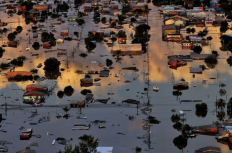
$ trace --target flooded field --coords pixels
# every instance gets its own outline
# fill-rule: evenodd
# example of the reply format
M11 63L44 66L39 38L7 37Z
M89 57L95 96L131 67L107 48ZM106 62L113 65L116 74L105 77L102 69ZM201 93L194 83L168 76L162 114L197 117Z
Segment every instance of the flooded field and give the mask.
M71 144L78 144L78 137L84 134L91 134L96 138L100 139L99 146L114 146L114 153L130 153L135 152L133 148L137 146L141 147L144 152L152 152L156 153L167 152L177 153L182 152L194 152L196 149L207 146L216 146L220 147L223 153L227 153L231 152L228 145L217 142L215 136L197 135L196 138L188 139L188 145L182 150L178 149L173 143L173 139L182 133L172 127L171 115L174 114L171 110L186 110L185 122L191 126L196 126L208 124L218 120L215 111L215 100L221 98L228 101L231 96L231 83L232 69L226 60L230 56L229 52L220 51L219 47L221 47L219 27L215 27L205 24L209 31L208 36L214 37L209 46L204 46L201 54L210 54L212 49L218 51L219 55L218 63L214 69L210 69L204 70L202 74L196 74L194 79L189 68L205 64L204 60L193 60L193 62L188 62L186 66L177 68L177 70L168 68L168 55L189 55L191 50L183 50L179 43L162 41L162 30L163 20L158 12L159 8L150 3L148 6L151 9L148 16L148 23L151 28L148 32L151 36L148 44L150 77L149 75L149 88L148 87L148 78L146 73L148 70L148 62L147 53L139 55L126 56L122 56L120 61L116 62L116 58L112 56L111 49L106 43L97 43L96 48L85 58L80 57L79 54L88 52L83 39L88 36L88 32L96 30L107 26L101 23L97 24L93 23L93 11L84 17L85 23L83 27L75 26L71 25L67 18L61 17L66 22L56 26L54 36L57 39L63 39L60 35L61 30L68 29L70 36L74 38L73 32L77 31L83 35L80 41L75 40L69 41L64 40L64 44L57 44L49 50L66 49L68 53L74 55L71 57L57 57L56 51L44 52L48 50L42 47L38 50L34 50L32 44L36 41L42 44L40 33L38 38L33 38L32 33L27 31L31 28L31 23L26 25L22 16L15 14L9 18L4 11L0 11L1 21L10 22L7 27L13 30L19 25L23 27L23 31L15 37L20 40L20 44L17 48L5 47L5 51L0 59L0 63L6 63L15 58L22 55L28 57L22 67L16 67L15 71L29 71L45 61L48 57L56 57L61 63L60 68L66 69L59 74L50 74L54 79L48 79L38 82L26 81L22 82L9 82L6 76L9 69L1 71L0 82L0 95L1 112L6 120L2 122L2 128L8 132L0 132L1 140L11 142L14 144L6 144L10 152L15 152L28 146L28 142L37 142L39 147L30 147L38 152L58 152L60 148L63 151L64 145L52 144L52 140L58 137L72 138ZM90 89L94 95L94 99L106 99L110 98L107 104L90 103L88 107L83 108L82 112L87 119L77 119L78 113L78 109L72 109L68 112L72 117L59 119L55 118L57 113L65 114L62 107L69 106L71 100L85 99L85 96L80 93L84 89ZM47 85L49 90L52 89L50 95L45 97L45 102L42 107L34 107L23 103L23 95L27 85L32 84ZM104 69L92 61L98 61L105 65L107 59L114 61L108 77L101 77L100 86L81 87L80 83L80 79L84 78L86 74L77 74L75 70L81 70L85 73L91 70L96 72ZM162 123L151 126L150 131L150 136L147 129L143 130L144 120L147 116L141 113L141 109L147 104L149 98L152 108L151 115L156 117ZM75 123L86 124L95 120L106 120L105 129L99 129L97 125L92 125L90 130L75 131L77 130L70 130ZM195 113L195 102L180 102L180 100L200 100L208 104L208 111L206 117L198 117ZM173 95L173 83L183 78L189 83L189 90L182 90L182 95L177 97ZM41 138L32 137L30 140L19 141L19 137L20 133L19 126L23 126L27 128L33 128L34 134L40 134ZM65 87L70 85L74 88L74 93L70 96L64 96L60 99L57 95L57 91L63 91ZM130 33L135 31L128 24L124 24L122 30L125 30L127 35L127 44L130 44L132 40ZM120 102L127 99L138 99L140 102L138 116L135 104L125 104ZM32 126L28 123L36 121L49 113L51 121L37 124ZM49 25L56 21L49 18L45 23L38 23L45 25L44 30L51 32ZM219 91L219 83L227 84L224 88L227 92L224 96L220 96ZM0 44L4 44L8 41L7 36L9 31L0 38ZM36 108L40 115L36 116L30 121L28 118ZM43 68L38 68L38 75L48 77ZM121 69L126 67L136 67L138 71ZM5 101L8 105L7 117L4 108ZM151 89L155 86L159 87L159 91L155 92ZM205 28L195 27L197 33ZM184 28L180 31L184 36L187 35ZM127 119L129 115L135 116L134 120ZM99 74L94 74L92 79L99 78ZM209 80L207 85L202 83L203 80ZM148 88L149 92L148 97L144 88ZM108 30L117 32L118 30L112 28ZM70 14L78 13L71 9ZM149 150L148 141L149 137L151 142ZM118 77L114 77L118 73L122 74ZM32 56L32 54L38 54L38 56ZM110 18L109 14L104 17ZM48 132L54 135L47 135ZM28 46L30 50L25 50ZM230 116L225 116L226 120ZM125 83L128 80L132 82ZM226 33L230 33L229 29Z

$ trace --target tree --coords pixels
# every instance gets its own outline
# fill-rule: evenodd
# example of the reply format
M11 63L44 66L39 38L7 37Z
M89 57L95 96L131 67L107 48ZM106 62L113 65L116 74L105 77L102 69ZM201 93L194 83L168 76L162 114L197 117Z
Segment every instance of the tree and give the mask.
M179 136L173 139L173 141L174 145L178 147L180 149L182 149L186 147L187 145L187 141L188 139L182 135L179 135Z
M74 90L72 87L73 86L67 86L64 88L64 92L66 96L71 96L73 94Z
M117 37L122 38L126 38L127 36L125 31L121 30L119 30L117 34Z
M224 96L226 94L226 90L224 89L220 89L219 92L220 96Z
M58 91L57 95L59 98L63 98L64 94L64 92L62 91Z
M45 60L47 61L44 62L45 68L44 66L44 70L51 71L58 71L59 69L60 63L61 65L60 60L59 62L56 58L52 57Z
M66 106L62 109L64 110L66 114L65 115L65 116L69 115L66 113L71 109Z
M14 40L16 37L14 33L9 33L7 38L8 38L9 41L14 41Z
M104 25L106 22L106 17L102 17L101 20L101 21Z
M142 24L138 26L134 29L136 29L136 33L144 34L142 33L144 32L148 32L146 31L150 30L150 26L146 24Z
M23 29L22 26L17 26L16 31L17 33L21 33Z
M136 146L135 151L137 152L135 153L140 153L142 149L141 147Z
M181 130L182 126L183 125L179 122L176 122L173 126L173 128L178 130L179 132Z
M114 45L114 42L118 39L114 36L110 38L110 39Z
M31 46L36 50L37 50L41 47L40 46L39 42L33 42L35 43Z
M0 58L3 56L3 52L5 52L5 48L4 50L1 46L0 48Z
M198 45L195 45L193 48L194 53L199 54L201 53L202 49L202 47Z
M171 117L172 122L175 122L173 123L178 122L180 121L180 116L177 114L173 114Z
M106 59L106 66L109 67L113 64L113 61L109 59Z
M204 60L207 66L212 69L216 67L214 66L216 66L218 62L216 56L214 55L209 55L209 56L204 59L206 60Z
M207 108L208 110L207 105L206 103L200 103L202 104L197 104L195 105L196 111L201 112L207 112Z
M85 53L80 53L79 56L83 58L83 60L89 55Z
M216 103L216 107L221 109L221 111L225 108L226 104L225 100L221 98L217 100Z
M66 12L68 11L69 7L67 3L63 1L63 4L58 4L56 9L57 11Z
M75 31L73 34L77 37L79 37L79 32Z

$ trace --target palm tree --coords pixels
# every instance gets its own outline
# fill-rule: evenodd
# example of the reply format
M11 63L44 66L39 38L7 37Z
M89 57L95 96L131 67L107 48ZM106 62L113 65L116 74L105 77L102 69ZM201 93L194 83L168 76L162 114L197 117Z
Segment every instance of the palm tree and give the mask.
M221 98L216 101L216 106L221 109L221 111L225 108L226 104L225 100Z
M225 112L223 111L217 112L217 115L216 115L219 121L223 121L225 116Z
M62 109L66 112L66 115L64 116L67 116L67 112L71 109L66 106Z
M117 62L121 64L122 57L119 56L123 53L122 52L121 50L117 50L115 51L116 59L115 57L116 61Z

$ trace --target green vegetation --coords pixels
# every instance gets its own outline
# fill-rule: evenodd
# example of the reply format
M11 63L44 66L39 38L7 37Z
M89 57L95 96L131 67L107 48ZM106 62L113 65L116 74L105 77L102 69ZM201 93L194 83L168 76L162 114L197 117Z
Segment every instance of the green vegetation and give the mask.
M202 104L197 104L195 105L196 111L201 112L207 112L207 110L208 108L206 103L200 103Z
M175 123L180 121L180 116L177 114L173 114L171 117L172 122Z
M2 63L1 62L0 67L2 70L6 70L10 65L9 63Z
M81 70L76 70L75 73L81 74L85 73Z
M71 144L67 145L65 145L64 152L67 153L96 153L97 151L96 147L97 148L99 144L99 139L95 139L92 135L88 135L84 134L84 135L78 138L81 140L78 145L75 145L74 149ZM59 152L60 153L62 153L61 149Z
M38 69L31 69L31 71L30 72L34 74L37 74L38 73Z
M9 33L7 37L9 41L14 41L14 40L16 37L17 36L13 33Z
M67 96L71 96L73 94L74 90L72 87L73 86L66 86L64 89L64 94Z
M161 122L155 118L156 117L150 116L148 118L149 123L152 124L159 124Z
M193 48L194 53L199 54L202 52L202 47L198 45L195 45Z
M207 66L208 67L212 69L216 67L217 63L218 63L217 58L215 55L209 55L209 56L205 58L205 62Z
M127 36L125 31L121 30L119 30L117 34L117 37L122 38L126 38Z
M113 61L109 59L106 59L106 66L109 67L113 64Z
M188 139L182 135L179 135L179 136L173 139L173 141L174 145L178 147L180 149L182 149L186 147L187 145L187 141Z
M57 13L58 11L63 12L67 12L69 8L69 7L67 3L63 1L63 4L58 4L56 9Z
M176 122L173 126L173 128L178 130L179 132L181 130L182 126L183 125L179 122Z
M47 61L44 62L45 68L44 66L44 70L51 71L58 71L59 69L60 63L61 65L60 60L59 62L56 58L52 57L45 60Z
M59 91L58 90L57 95L60 99L63 98L64 94L64 92L63 91Z

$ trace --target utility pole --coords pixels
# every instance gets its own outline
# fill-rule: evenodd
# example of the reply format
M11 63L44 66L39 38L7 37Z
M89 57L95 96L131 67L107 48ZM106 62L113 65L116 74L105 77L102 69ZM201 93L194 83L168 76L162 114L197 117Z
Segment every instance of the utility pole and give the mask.
M7 117L7 107L6 96L5 99L5 114Z
M150 79L149 78L150 74L150 70L149 57L148 43L148 31L147 34L147 65L148 69L147 80L148 81L147 84L148 86L147 91L147 95L148 103L146 104L150 105L149 89L150 85ZM147 26L148 24L148 9L147 11Z

